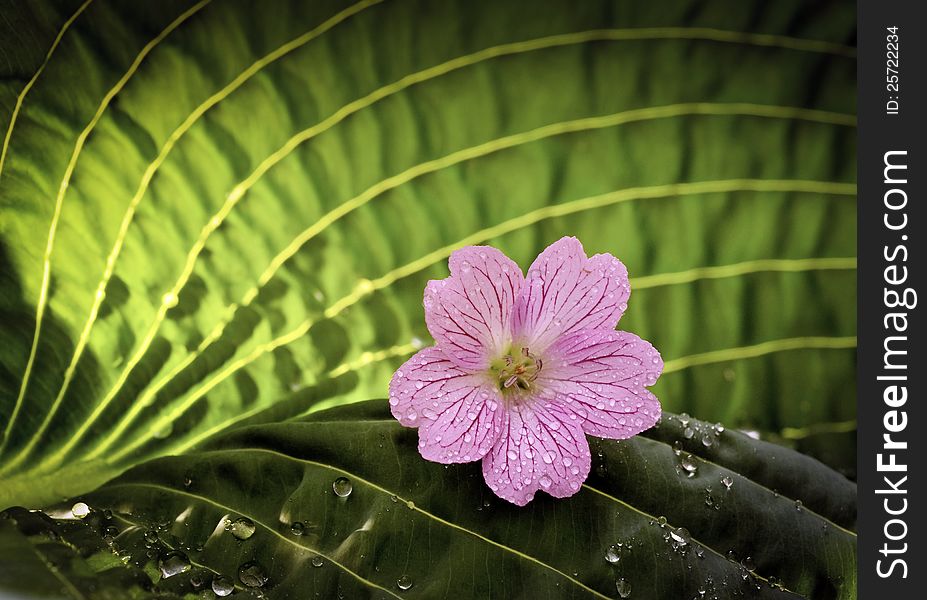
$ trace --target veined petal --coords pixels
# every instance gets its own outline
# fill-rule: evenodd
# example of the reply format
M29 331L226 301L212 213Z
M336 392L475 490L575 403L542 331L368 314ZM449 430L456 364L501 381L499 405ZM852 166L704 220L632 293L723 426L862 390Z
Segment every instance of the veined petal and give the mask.
M419 452L426 459L445 464L470 462L483 458L493 447L501 432L505 412L498 389L487 384L477 387L459 387L436 399L422 409L423 419L419 432Z
M654 384L662 371L664 363L658 351L648 342L629 332L599 329L578 331L556 341L547 351L544 358L544 369L537 380L539 385L556 393L584 416L583 430L588 434L613 439L626 439L651 427L659 420L661 413L660 403L646 387Z
M451 276L442 280L432 280L427 285L423 301L428 329L449 359L459 366L471 370L485 369L493 357L508 346L511 336L511 321L515 299L524 282L524 277L519 267L499 250L486 246L469 246L453 252L449 260Z
M516 302L513 323L513 337L536 353L544 351L558 338L578 330L600 328L613 330L627 306L630 292L627 270L621 262L610 254L598 254L588 259L580 242L574 237L565 237L546 248L531 265L526 281Z
M521 507L532 500L537 490L542 490L556 497L567 497L576 493L589 473L591 461L589 446L581 427L582 419L568 406L551 403L539 398L531 402L507 406L501 435L492 450L483 459L484 478L491 490L499 496Z
M419 351L403 364L394 374L389 385L389 403L392 414L402 425L409 427L419 427L429 420L428 414L435 415L434 411L429 413L425 411L438 399L448 402L457 402L480 384L481 378L462 369L451 362L440 348L433 346Z

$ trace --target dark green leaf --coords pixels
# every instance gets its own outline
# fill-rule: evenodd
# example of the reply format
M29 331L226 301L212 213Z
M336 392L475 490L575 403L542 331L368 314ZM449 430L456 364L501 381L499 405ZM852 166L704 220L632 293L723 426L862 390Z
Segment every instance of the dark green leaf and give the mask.
M427 462L417 454L417 432L400 426L388 413L386 401L373 401L325 411L303 421L250 427L231 433L186 456L162 458L138 467L82 499L97 510L108 509L162 525L162 535L179 540L191 558L217 572L235 576L243 564L256 563L271 597L423 598L617 598L620 584L636 599L674 598L855 598L855 534L831 520L855 513L855 486L815 461L732 431L717 432L707 424L691 420L688 426L711 436L712 445L684 444L694 452L674 451L671 440L687 438L677 418L668 415L649 437L593 442L593 474L576 496L559 501L542 494L523 509L496 498L484 483L478 463L448 466ZM839 507L821 500L825 494L848 503Z

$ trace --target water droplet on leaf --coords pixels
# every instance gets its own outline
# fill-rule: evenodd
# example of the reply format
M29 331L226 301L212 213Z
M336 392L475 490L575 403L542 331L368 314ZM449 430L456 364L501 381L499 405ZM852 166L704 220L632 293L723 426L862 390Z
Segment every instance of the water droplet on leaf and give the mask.
M234 582L229 578L218 574L212 581L211 588L217 597L224 597L230 595L234 590Z
M161 557L159 561L158 565L162 578L166 579L190 570L191 566L189 561L185 555L179 552L171 552Z
M86 518L90 513L90 507L86 503L82 502L78 502L73 505L71 510L72 514L75 518L82 519Z
M629 598L631 594L631 589L630 585L625 578L620 578L616 580L616 590L620 598L625 599Z
M226 529L228 531L236 538L240 540L246 540L254 534L256 529L255 525L249 518L241 517L227 524Z
M239 580L245 585L249 587L261 587L267 583L268 578L262 567L256 562L251 561L241 565L238 571Z
M617 545L612 545L607 548L605 555L605 558L608 563L614 564L620 561L620 547Z
M332 489L337 496L344 498L348 497L353 492L353 486L350 480L345 477L339 477L332 483Z
M402 575L397 581L397 587L401 590L406 590L410 589L413 585L412 580L406 575Z

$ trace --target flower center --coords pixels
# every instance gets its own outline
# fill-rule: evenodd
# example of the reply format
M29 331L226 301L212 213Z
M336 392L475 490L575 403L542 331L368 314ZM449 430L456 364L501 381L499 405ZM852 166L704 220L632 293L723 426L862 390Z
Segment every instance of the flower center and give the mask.
M529 390L532 384L537 378L543 365L542 360L530 352L527 347L522 347L520 354L511 350L502 357L492 362L489 368L497 383L501 391Z

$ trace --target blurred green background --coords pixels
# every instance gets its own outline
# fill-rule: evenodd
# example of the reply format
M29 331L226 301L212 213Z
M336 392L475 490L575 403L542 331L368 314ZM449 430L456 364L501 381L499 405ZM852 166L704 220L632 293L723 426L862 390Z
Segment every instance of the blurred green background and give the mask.
M0 399L2 504L33 499L36 485L50 485L51 496L78 493L142 459L188 450L219 431L254 422L277 421L328 406L384 396L392 370L417 348L429 344L420 298L427 280L447 276L446 256L460 245L482 243L498 246L525 268L542 248L565 234L580 237L588 253L611 252L626 264L632 277L632 302L620 326L654 342L668 365L654 390L666 409L758 433L806 451L853 477L855 461L855 6L852 2L606 1L487 2L390 0L255 3L235 0L140 2L96 0L1 3L0 104L5 135L0 166Z

